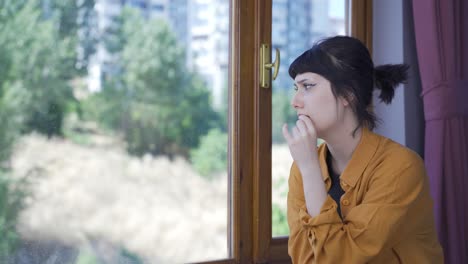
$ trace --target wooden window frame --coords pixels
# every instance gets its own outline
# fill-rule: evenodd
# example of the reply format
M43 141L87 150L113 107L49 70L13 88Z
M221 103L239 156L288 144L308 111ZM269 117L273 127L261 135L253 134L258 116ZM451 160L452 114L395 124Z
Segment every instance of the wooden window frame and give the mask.
M372 33L373 19L373 15L372 17L373 9L372 0L347 0L348 2L351 1L350 5L351 15L351 19L348 20L351 22L351 30L350 35L359 39L366 45L372 55L373 41Z
M271 146L272 141L271 128L271 89L265 89L260 87L258 66L259 62L259 48L261 43L271 44L272 8L272 0L230 0L230 64L229 83L230 87L229 102L229 129L230 133L228 149L230 153L228 195L228 248L231 255L229 259L211 261L199 263L208 264L258 263L291 263L287 250L287 243L288 237L272 237L272 209ZM372 0L345 0L351 17L347 19L351 23L349 35L359 38L372 50Z

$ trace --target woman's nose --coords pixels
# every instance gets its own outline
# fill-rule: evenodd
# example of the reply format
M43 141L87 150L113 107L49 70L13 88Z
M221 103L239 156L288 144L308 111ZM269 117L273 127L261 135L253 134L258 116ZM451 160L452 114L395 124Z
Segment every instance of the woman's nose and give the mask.
M304 107L303 106L302 99L300 93L301 92L296 92L293 97L291 101L291 106L296 109Z

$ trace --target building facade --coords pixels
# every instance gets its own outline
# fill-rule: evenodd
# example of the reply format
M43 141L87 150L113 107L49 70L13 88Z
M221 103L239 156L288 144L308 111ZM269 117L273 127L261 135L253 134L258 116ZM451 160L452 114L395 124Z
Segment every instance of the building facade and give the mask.
M213 95L213 105L217 108L222 105L224 91L227 87L229 48L229 1L225 0L96 0L96 8L98 19L98 27L100 32L104 32L112 23L113 19L121 13L123 7L128 6L141 10L142 15L149 19L158 18L163 18L169 23L180 44L186 50L186 63L189 69L198 73L202 76ZM335 34L344 34L345 22L345 16L331 10L337 2L343 6L345 0L274 0L272 16L272 46L280 50L282 64L280 68L278 78L273 84L276 89L289 89L292 84L287 72L289 64L305 50L311 47L313 42L325 36ZM99 90L103 73L112 75L112 68L105 65L112 60L103 43L99 43L97 52L89 68L90 81L88 86L92 90Z

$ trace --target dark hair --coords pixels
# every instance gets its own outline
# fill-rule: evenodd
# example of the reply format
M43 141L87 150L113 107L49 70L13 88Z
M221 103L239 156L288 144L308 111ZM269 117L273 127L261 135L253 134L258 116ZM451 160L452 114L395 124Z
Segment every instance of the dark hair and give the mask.
M374 86L380 90L380 99L387 104L390 103L394 96L394 91L397 85L406 81L409 66L405 64L389 64L376 67L375 68L369 52L365 45L357 39L347 36L336 36L321 40L314 44L312 48L306 51L292 62L289 68L289 75L294 79L296 75L308 72L312 72L320 75L327 79L331 84L332 91L335 97L341 96L347 99L358 119L358 127L365 125L371 130L375 128L377 119L375 115L369 107L372 100Z

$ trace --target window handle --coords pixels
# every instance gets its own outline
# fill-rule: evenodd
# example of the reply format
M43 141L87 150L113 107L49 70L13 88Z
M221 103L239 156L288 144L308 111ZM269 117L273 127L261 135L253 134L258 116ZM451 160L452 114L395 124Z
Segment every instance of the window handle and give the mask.
M270 88L271 79L270 70L274 68L273 79L274 80L275 80L278 74L280 63L280 53L278 48L274 49L276 50L276 55L275 60L272 64L271 59L271 49L269 45L267 44L262 44L260 48L260 75L261 87L264 88Z

